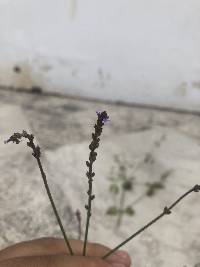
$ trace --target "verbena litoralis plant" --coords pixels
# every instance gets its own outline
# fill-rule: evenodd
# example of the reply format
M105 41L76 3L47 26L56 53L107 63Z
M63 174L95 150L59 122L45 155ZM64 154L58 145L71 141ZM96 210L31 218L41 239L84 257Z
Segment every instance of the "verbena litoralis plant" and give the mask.
M161 174L160 178L158 181L151 183L145 183L144 185L147 187L146 192L137 198L131 203L125 206L125 198L128 193L132 195L137 183L134 176L129 176L127 173L127 167L128 165L132 167L133 165L129 165L128 162L125 165L124 156L122 156L123 162L120 158L119 155L115 155L114 157L116 164L117 162L118 171L117 175L113 175L113 168L111 169L112 173L108 178L111 182L109 189L110 193L114 195L114 203L118 203L116 198L118 194L119 198L119 205L112 206L108 207L106 211L106 215L113 216L117 216L117 222L116 220L115 231L121 226L122 220L124 215L132 216L136 213L134 209L133 210L133 206L140 201L145 197L151 197L155 196L157 191L165 189L165 184L166 180L171 174L172 170L168 170ZM135 170L142 166L143 162L145 165L147 162L147 156L149 158L150 153L146 153L145 158L133 169Z
M107 178L113 183L110 184L109 189L110 193L114 195L115 199L115 204L116 202L116 197L120 192L119 206L110 206L106 211L106 215L117 216L116 226L115 224L116 229L121 225L122 221L123 215L126 215L133 216L135 212L133 208L129 205L125 207L125 197L127 192L132 193L133 191L134 185L134 181L135 177L131 176L131 177L128 176L125 164L121 162L121 161L116 154L115 159L115 160L118 164L118 174L117 176L113 176L113 175Z
M91 150L89 158L90 162L86 160L86 164L89 168L89 170L86 174L89 180L88 200L88 205L84 206L87 210L87 217L85 237L83 253L85 257L88 230L89 226L89 221L91 214L91 202L94 198L94 195L92 195L92 179L95 174L92 170L92 164L96 159L97 153L93 151L99 146L99 141L100 141L99 137L102 131L102 126L108 121L108 117L106 111L100 112L99 110L97 113L98 117L97 122L94 127L95 129L95 133L92 133L92 138L93 140L89 146L90 150ZM15 133L6 141L3 143L8 143L12 141L14 143L19 144L22 137L26 138L30 141L26 143L33 151L32 155L36 158L49 198L55 214L63 235L66 243L71 255L75 255L74 254L68 240L63 227L57 211L47 183L46 176L43 170L40 159L41 154L39 146L35 146L33 142L34 137L32 134L28 134L25 130L21 133ZM185 197L192 192L200 192L200 185L197 184L181 196L172 204L168 207L164 207L163 212L156 217L125 240L117 246L108 252L108 253L101 257L103 260L109 256L132 239L141 233L165 215L169 215L174 207Z
M82 231L81 224L81 214L79 210L78 208L75 214L78 222L78 240L81 240Z
M44 172L40 159L41 154L39 146L35 146L34 142L33 141L34 137L33 134L28 134L24 129L22 133L14 133L8 140L4 141L5 144L11 142L18 144L20 143L20 139L23 137L29 140L29 142L27 142L27 146L29 146L33 151L32 155L36 158L45 186L46 190L52 206L59 225L63 235L64 239L69 250L71 255L75 255L74 254L70 245L69 241L65 232L60 218L53 200L48 184L46 179L46 175Z
M87 219L86 226L84 243L83 252L83 256L87 255L86 254L86 248L89 225L89 221L91 216L91 203L92 201L95 197L95 195L92 195L92 179L95 175L95 174L92 170L92 166L94 161L96 160L97 152L94 152L97 147L98 149L99 144L100 138L99 138L102 132L102 128L105 123L109 121L109 117L107 115L106 111L101 112L99 111L96 112L98 116L97 122L94 127L96 132L92 133L92 141L90 145L89 144L89 148L91 151L89 157L89 161L86 161L86 164L89 169L89 171L87 171L86 175L88 178L89 190L87 191L88 197L88 203L85 207L87 211Z

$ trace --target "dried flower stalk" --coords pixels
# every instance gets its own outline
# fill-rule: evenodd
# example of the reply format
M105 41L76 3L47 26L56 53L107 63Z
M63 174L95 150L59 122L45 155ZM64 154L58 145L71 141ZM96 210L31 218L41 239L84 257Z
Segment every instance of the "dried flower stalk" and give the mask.
M89 161L86 161L86 165L88 166L89 170L86 174L88 178L89 188L87 192L88 196L88 205L84 205L87 211L87 218L85 236L83 252L83 256L87 255L86 254L86 248L87 240L89 225L89 221L91 214L91 202L95 197L95 195L92 195L92 178L96 175L92 171L92 167L93 163L96 159L97 153L93 151L99 146L100 136L102 132L102 126L108 121L108 117L106 111L101 112L100 111L96 112L98 116L97 124L93 127L95 128L95 133L92 133L92 141L88 148L91 150L89 157ZM41 154L39 146L35 146L33 142L34 137L32 134L28 134L25 130L21 133L15 133L6 141L4 141L5 144L12 141L14 143L19 144L22 137L26 138L30 141L26 145L33 149L33 153L32 154L36 159L43 179L47 193L54 211L56 217L64 237L66 243L71 255L74 255L63 227L52 197L48 186L45 173L44 173L40 159ZM128 238L113 249L108 253L101 258L104 259L109 256L132 239L141 233L165 215L171 214L171 209L179 203L185 197L192 192L200 192L200 185L196 184L193 188L189 190L175 201L171 206L164 208L163 212L148 223L133 234ZM80 223L81 217L80 219L80 214L77 210L76 215Z
M76 213L75 213L78 223L78 240L81 240L82 231L81 230L81 214L79 210L77 209Z
M145 230L150 226L156 222L158 220L165 215L167 215L171 214L171 209L176 205L185 197L192 192L199 192L200 190L200 185L196 184L193 188L189 190L175 201L169 208L167 207L164 208L163 212L151 221L141 228L136 232L128 238L113 249L108 253L101 258L104 259L106 258L113 253L122 246L126 244L128 242L133 238L135 237Z
M20 133L14 133L8 140L4 141L5 144L11 142L18 144L20 143L20 139L23 137L28 139L29 141L28 143L27 141L27 146L29 146L33 151L32 155L36 158L41 174L44 182L47 193L54 211L56 217L63 235L64 237L64 239L69 250L71 255L75 255L74 254L71 247L65 232L60 218L55 205L49 189L48 184L46 178L46 174L44 173L42 165L40 159L41 154L39 146L35 146L34 142L33 141L34 137L33 134L29 134L25 131L23 130L22 134Z
M88 177L89 189L87 192L88 196L88 203L85 207L87 211L87 217L86 226L84 243L83 252L83 256L87 255L86 254L86 248L88 233L89 226L89 222L91 215L91 203L92 201L95 197L95 195L92 195L92 183L93 179L92 179L95 175L95 174L92 170L92 166L94 161L96 160L97 153L93 151L99 146L99 144L100 138L99 138L102 132L102 126L107 122L109 117L107 115L106 111L101 112L99 111L96 112L98 116L97 122L94 127L95 129L95 133L92 133L92 139L93 139L90 145L89 144L89 148L91 151L89 157L89 161L86 161L86 164L89 169L89 171L87 171L86 176Z

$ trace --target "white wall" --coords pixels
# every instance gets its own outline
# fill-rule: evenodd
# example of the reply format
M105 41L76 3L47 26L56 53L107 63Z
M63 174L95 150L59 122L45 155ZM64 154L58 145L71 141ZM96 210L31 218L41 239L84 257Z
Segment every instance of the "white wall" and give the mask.
M45 91L55 91L75 95L96 97L101 99L120 100L129 102L144 103L200 110L200 0L194 0L97 0L0 0L0 84L28 87L39 84ZM15 64L21 65L22 74L15 74L12 69Z

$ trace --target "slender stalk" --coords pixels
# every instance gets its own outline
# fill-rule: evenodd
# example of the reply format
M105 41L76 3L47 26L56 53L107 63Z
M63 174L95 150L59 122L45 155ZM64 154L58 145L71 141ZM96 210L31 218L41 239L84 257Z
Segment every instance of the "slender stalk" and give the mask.
M142 194L137 198L130 204L128 205L131 206L132 206L136 204L146 196L146 193Z
M49 198L54 211L54 213L55 215L61 230L66 244L69 250L71 255L75 255L74 254L71 247L67 237L63 226L60 218L55 205L51 194L50 192L46 178L46 176L43 170L40 159L38 158L37 157L37 162L43 179L47 193Z
M78 222L78 240L81 240L82 231L81 230L81 214L79 210L76 211L76 215Z
M116 225L116 227L117 229L120 225L122 221L123 211L125 199L125 190L122 189L120 201L119 213Z
M93 173L92 171L92 167L93 163L96 159L97 153L93 151L99 146L99 144L100 138L99 138L102 132L102 126L107 122L109 117L107 115L106 111L102 111L104 112L96 112L98 116L98 118L97 122L94 127L95 129L95 133L92 133L92 139L93 139L90 145L89 144L89 148L91 151L89 155L89 161L86 161L86 164L89 169L89 170L86 174L86 175L88 178L89 190L87 191L88 197L88 203L85 207L87 211L87 217L85 234L83 250L83 256L87 255L86 254L86 247L88 234L90 218L91 216L91 203L92 201L95 197L95 195L92 195L92 183L93 179L92 179L95 175L94 171Z
M195 192L199 192L200 190L200 185L196 185L191 189L189 190L175 201L169 208L165 207L162 213L155 218L151 221L141 228L136 232L128 238L113 249L102 257L102 259L104 259L106 258L128 242L133 238L140 234L142 232L157 221L165 215L167 214L168 215L171 213L171 209L176 205L185 197L189 194L194 191Z
M32 155L36 158L45 186L46 190L52 206L59 225L61 230L64 237L64 239L69 250L71 255L75 255L74 254L71 247L65 232L59 216L56 208L52 197L50 192L46 178L46 174L44 173L40 159L41 154L39 146L35 146L34 141L33 143L34 136L31 134L29 134L25 131L24 130L22 134L18 133L14 133L7 141L4 141L5 144L11 141L14 143L19 144L22 137L26 138L30 141L28 143L27 141L27 146L31 147L33 150L33 151Z

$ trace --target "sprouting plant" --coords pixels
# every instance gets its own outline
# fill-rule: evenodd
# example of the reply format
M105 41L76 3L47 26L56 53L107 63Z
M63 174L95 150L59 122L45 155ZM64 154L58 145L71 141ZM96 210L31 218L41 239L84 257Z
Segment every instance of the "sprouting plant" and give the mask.
M78 240L81 240L82 231L81 224L81 214L79 210L78 208L75 214L78 222Z
M161 190L159 189L163 189L165 188L165 184L166 180L172 172L172 170L168 170L166 171L160 176L160 180L152 183L146 183L147 188L146 195L149 197L151 197L155 195L156 191Z
M97 153L93 151L99 146L100 137L102 130L102 126L107 122L109 117L105 111L101 112L96 112L98 116L97 123L94 127L95 129L95 133L92 133L92 141L89 147L91 151L89 157L89 161L86 161L86 165L88 166L89 170L86 174L88 178L89 187L88 194L88 205L84 205L87 210L87 217L85 237L83 252L83 256L85 256L86 252L87 234L88 236L89 221L91 214L91 202L95 197L92 193L92 178L96 175L92 170L92 164L96 159ZM52 206L66 243L71 255L74 255L68 239L66 235L59 216L57 211L52 197L48 186L45 173L44 173L40 159L41 154L40 147L35 145L33 141L34 137L32 134L28 134L25 130L21 133L14 133L9 139L3 142L6 144L12 141L14 143L19 144L22 137L26 138L30 141L26 143L33 151L32 155L36 158L45 186L46 190ZM168 207L164 207L163 212L153 219L148 223L142 227L121 243L114 248L109 251L109 252L100 258L104 259L112 254L121 247L141 233L165 215L171 214L171 210L184 198L192 192L200 192L200 185L196 184L192 188L182 195L173 203Z
M115 196L119 196L119 206L116 205L108 207L106 211L106 215L113 216L117 216L116 229L117 229L121 226L122 222L123 215L133 216L136 213L132 205L137 203L145 197L145 196L150 197L154 196L159 189L164 189L164 185L169 175L171 174L172 170L168 170L161 174L160 180L152 183L147 183L145 184L147 188L146 192L141 196L125 207L125 197L127 193L132 193L136 186L135 177L131 175L130 178L127 173L127 168L124 160L122 161L118 155L115 155L114 158L117 163L118 171L117 175L113 176L113 167L111 170L110 176L107 177L111 182L109 189L110 193L115 197L114 204L118 202ZM150 162L151 164L155 161L150 153L146 153L144 159L139 163L135 169L139 168L143 162L145 163Z
M117 216L116 227L118 229L122 222L123 215L126 215L133 216L135 212L131 206L129 205L125 207L124 208L125 203L125 199L126 193L134 191L133 190L133 185L134 177L128 177L126 167L117 155L114 156L115 160L118 164L118 174L116 177L112 176L107 178L112 182L109 187L109 191L115 195L115 196L121 193L119 203L119 207L115 206L108 207L107 211L106 209L106 214L108 215ZM116 200L115 198L115 202L116 204Z
M189 194L192 192L199 192L200 190L200 185L197 184L189 190L180 197L168 207L164 207L163 212L158 215L158 216L153 219L148 223L133 234L124 241L117 246L101 258L104 259L106 258L113 253L118 249L124 245L132 239L134 238L149 227L150 226L160 219L165 215L167 215L171 214L171 209L175 207L179 202Z

